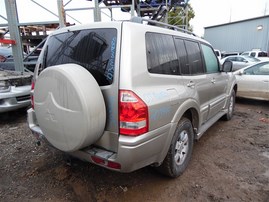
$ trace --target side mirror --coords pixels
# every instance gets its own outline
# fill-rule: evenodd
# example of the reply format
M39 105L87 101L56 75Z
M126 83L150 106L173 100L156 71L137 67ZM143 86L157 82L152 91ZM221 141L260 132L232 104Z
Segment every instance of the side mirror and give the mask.
M222 66L221 69L222 72L231 72L232 70L233 63L230 61L225 61Z

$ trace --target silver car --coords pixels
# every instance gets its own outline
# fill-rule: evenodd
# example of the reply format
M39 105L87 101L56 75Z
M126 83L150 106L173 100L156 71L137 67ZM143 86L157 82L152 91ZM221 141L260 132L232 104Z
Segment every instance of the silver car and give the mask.
M232 63L228 61L221 67L211 45L206 41L189 33L182 32L141 23L141 18L137 18L133 21L95 23L88 25L68 27L59 30L51 34L44 45L36 67L33 82L33 99L32 108L28 110L28 121L30 129L38 139L45 139L56 148L71 155L109 169L121 172L130 172L150 165L155 167L162 173L171 177L177 177L184 171L190 161L195 139L199 139L204 134L206 130L222 117L227 120L231 119L233 114L235 97L237 86L235 76L231 73Z
M235 75L237 80L238 85L237 96L238 97L248 98L262 100L269 100L269 61L264 61L266 62L261 62L244 68L234 72Z
M0 113L15 110L20 108L29 107L31 102L30 96L32 75L27 73L26 73L22 75L21 73L13 71L1 70L0 68Z
M240 55L236 56L228 56L224 58L221 59L220 63L222 64L226 61L231 61L233 64L233 71L235 71L244 67L260 62L262 60L249 56L243 55Z

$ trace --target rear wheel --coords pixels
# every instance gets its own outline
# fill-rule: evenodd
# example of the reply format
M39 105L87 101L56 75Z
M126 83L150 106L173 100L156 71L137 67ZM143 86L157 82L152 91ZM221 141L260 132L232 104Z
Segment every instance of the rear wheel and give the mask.
M161 173L173 178L177 177L183 173L190 161L193 148L193 144L194 136L192 124L189 119L185 118L182 118L179 122L171 143L168 153L163 162L157 169Z

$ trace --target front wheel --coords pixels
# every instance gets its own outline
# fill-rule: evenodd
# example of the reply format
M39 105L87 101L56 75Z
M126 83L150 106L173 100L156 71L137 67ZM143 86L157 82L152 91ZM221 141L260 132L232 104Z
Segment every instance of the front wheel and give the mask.
M173 178L177 177L183 173L183 172L186 168L191 158L191 156L193 148L194 136L192 124L189 119L185 118L182 118L179 122L171 143L168 153L163 162L157 169L161 173Z

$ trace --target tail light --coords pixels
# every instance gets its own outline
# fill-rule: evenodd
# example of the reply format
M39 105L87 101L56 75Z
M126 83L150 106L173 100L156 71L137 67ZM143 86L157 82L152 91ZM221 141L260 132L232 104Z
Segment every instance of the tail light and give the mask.
M0 62L5 62L6 61L6 57L2 55L0 55Z
M145 133L148 132L149 124L148 112L148 108L141 98L139 98L136 94L131 91L125 90L120 90L119 95L119 128L120 134L124 135L133 136L137 136Z
M34 96L33 91L35 86L35 82L36 81L32 80L31 87L31 106L33 110L34 108Z

